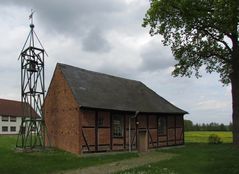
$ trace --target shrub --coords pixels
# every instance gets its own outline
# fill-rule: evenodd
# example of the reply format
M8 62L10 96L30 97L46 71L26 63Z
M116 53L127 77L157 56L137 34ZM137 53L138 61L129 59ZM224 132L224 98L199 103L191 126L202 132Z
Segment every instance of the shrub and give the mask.
M210 144L221 144L223 142L219 136L215 134L211 134L208 138L209 145Z

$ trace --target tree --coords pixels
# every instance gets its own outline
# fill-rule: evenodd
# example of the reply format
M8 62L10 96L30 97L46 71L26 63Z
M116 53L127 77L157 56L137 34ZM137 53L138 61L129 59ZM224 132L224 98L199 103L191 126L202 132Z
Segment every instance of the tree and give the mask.
M185 131L192 131L193 129L193 122L190 120L184 120L184 127Z
M233 138L233 143L239 145L239 37L239 0L151 0L150 8L148 10L145 16L143 24L144 27L149 26L151 36L159 34L164 36L163 44L167 46L171 46L172 53L178 62L175 66L173 73L174 76L186 76L190 77L194 74L197 78L201 76L200 72L201 68L205 68L206 72L215 72L219 73L222 83L225 85L231 84L232 102Z
M232 124L231 121L228 127L228 130L231 131L232 131Z
M219 130L222 131L227 131L226 126L222 123L221 125L220 123Z

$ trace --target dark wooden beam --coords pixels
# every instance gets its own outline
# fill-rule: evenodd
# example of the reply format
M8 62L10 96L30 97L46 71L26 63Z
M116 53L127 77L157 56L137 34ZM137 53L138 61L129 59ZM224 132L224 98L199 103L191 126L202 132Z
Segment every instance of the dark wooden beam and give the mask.
M95 151L98 151L98 111L95 111Z
M113 150L112 146L113 142L112 137L112 112L110 112L110 150Z
M124 121L123 119L124 127L124 132L123 137L124 135L124 149L126 149L126 114L124 114Z
M83 128L82 130L82 135L85 143L89 152L90 149L88 143L84 134ZM83 144L83 146L84 146L84 145Z
M176 144L176 114L174 117L174 124L175 136L175 146Z
M136 138L135 136L136 140L135 146L136 144L136 150L138 147L138 114L135 118L135 125L136 123L135 127L136 125L136 130L135 134Z
M147 131L147 140L148 148L150 144L149 141L149 133L150 135L149 128L149 119L150 115L148 116L146 116L146 120L147 124L146 122L147 126L147 129L146 127Z
M168 145L168 122L169 120L167 115L165 119L166 121L166 134L167 136L166 135L167 147Z
M158 134L159 129L158 124L159 116L157 114L156 118L157 126L157 147L159 147L159 132Z

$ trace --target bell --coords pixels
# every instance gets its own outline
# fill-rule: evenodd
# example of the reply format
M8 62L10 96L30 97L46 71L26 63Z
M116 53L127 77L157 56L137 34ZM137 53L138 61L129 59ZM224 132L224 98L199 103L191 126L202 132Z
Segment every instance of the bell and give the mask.
M27 71L33 72L37 72L37 61L32 60L28 60L28 64Z

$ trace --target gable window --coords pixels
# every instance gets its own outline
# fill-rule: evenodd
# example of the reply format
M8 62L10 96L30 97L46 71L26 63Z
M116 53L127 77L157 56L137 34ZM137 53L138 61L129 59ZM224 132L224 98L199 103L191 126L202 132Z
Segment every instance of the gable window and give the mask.
M11 126L10 129L11 132L16 132L16 126Z
M158 133L162 135L166 134L166 117L160 117L162 116L158 117Z
M10 117L10 122L16 122L16 117Z
M2 116L2 121L4 122L8 122L9 121L9 117L7 116Z
M113 120L112 122L113 126L112 124L113 128L113 137L122 137L123 135L123 129L124 131L123 126L123 116L121 115L113 115Z
M8 132L8 127L6 126L2 126L2 132Z

